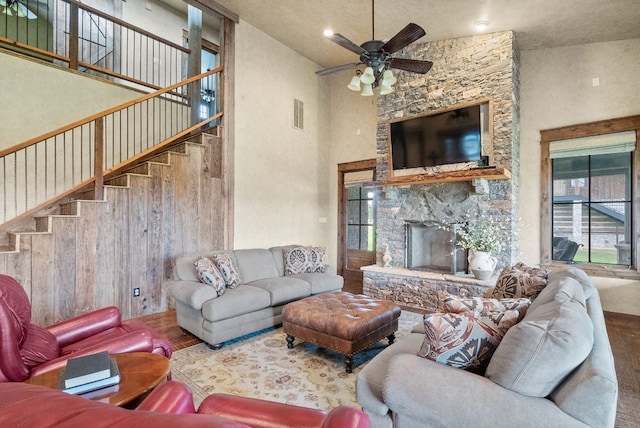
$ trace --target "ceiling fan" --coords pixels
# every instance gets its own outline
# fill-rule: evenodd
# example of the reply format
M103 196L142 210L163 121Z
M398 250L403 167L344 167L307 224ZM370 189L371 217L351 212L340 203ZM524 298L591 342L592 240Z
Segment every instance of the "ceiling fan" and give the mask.
M317 71L316 74L322 76L362 65L366 66L364 73L357 71L357 76L353 78L348 88L359 92L360 88L356 78L366 85L361 95L373 95L372 88L381 85L381 94L392 92L391 86L396 80L391 73L390 68L403 70L415 73L425 74L431 69L433 62L427 61L394 57L393 54L421 38L427 33L416 23L409 23L387 42L375 39L374 12L374 0L372 0L372 39L363 43L359 46L342 35L337 33L325 33L325 36L335 43L359 55L360 61L329 68Z
M37 18L37 15L30 10L23 4L17 0L0 0L0 7L2 7L2 13L10 16L25 17L30 20Z

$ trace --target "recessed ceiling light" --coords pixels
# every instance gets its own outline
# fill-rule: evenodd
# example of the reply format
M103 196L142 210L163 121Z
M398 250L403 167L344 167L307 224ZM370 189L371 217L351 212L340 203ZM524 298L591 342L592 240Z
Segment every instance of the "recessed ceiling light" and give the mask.
M483 31L487 29L491 24L491 22L487 20L479 20L474 23L475 28L480 31Z
M334 34L332 30L330 29L325 29L323 33L324 35L324 36L328 37L333 35Z

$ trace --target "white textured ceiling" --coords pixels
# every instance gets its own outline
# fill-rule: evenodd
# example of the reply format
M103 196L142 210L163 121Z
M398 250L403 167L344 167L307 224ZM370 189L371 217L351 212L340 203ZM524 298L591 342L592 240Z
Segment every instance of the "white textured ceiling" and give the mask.
M456 38L478 34L473 23L486 19L492 23L485 32L513 30L519 47L524 50L636 38L640 38L640 0L375 0L375 39L388 40L408 23L413 22L423 27L428 34L418 42ZM324 67L330 67L359 60L357 56L327 40L322 33L328 27L359 45L372 38L371 0L214 0L219 4L236 13L244 20L299 53ZM629 52L637 56L640 52Z

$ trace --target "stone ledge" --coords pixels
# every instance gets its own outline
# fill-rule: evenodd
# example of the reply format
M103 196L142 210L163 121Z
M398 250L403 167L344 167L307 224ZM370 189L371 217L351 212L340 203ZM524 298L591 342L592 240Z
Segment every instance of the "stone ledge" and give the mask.
M495 277L485 281L476 280L472 275L457 275L423 271L410 270L405 268L393 267L387 268L375 265L361 267L363 274L363 293L368 296L384 300L389 300L401 305L418 309L423 311L434 312L441 311L443 300L448 294L464 296L484 296L487 290L495 284Z

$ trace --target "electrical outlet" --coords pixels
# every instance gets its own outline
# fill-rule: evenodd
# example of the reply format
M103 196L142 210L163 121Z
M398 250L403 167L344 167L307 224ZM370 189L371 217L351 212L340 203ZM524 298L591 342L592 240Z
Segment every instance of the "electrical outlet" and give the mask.
M135 297L139 297L140 295L140 288L134 288L133 291L133 296Z

